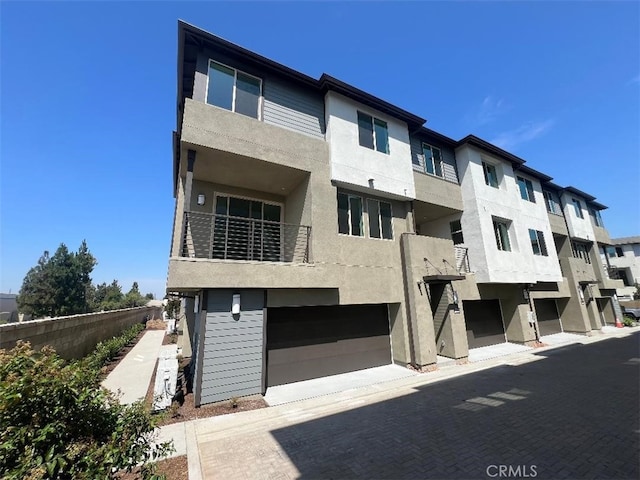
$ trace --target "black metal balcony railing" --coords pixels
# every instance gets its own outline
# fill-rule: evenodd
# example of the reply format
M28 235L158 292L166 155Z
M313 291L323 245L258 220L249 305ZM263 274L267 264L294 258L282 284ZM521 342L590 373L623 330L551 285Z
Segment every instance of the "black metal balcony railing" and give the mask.
M182 257L214 259L309 263L309 244L311 227L249 218L191 212L185 212L186 221L181 253Z

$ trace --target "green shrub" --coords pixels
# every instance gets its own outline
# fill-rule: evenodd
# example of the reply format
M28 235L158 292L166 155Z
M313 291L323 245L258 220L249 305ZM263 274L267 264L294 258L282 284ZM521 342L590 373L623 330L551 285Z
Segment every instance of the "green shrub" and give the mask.
M170 442L152 446L154 421L142 404L120 405L113 395L101 387L95 372L84 362L67 363L49 347L45 347L39 352L34 352L28 343L20 343L10 351L0 350L0 478L13 480L32 479L115 479L119 470L132 471L135 466L142 464L141 476L146 479L153 478L153 464L146 463L166 456L171 450Z
M626 316L623 316L623 320L622 322L624 326L631 327L635 326L635 319L632 317L628 315L624 315Z
M140 332L145 329L144 325L139 323L132 326L126 330L120 335L97 344L93 352L81 361L89 368L97 372L109 362L115 358L120 350L121 350L137 337Z

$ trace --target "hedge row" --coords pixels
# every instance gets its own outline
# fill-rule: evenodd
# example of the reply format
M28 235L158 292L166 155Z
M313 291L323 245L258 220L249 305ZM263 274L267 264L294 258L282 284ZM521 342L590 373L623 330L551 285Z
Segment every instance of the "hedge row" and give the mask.
M116 357L120 351L136 338L141 331L145 329L145 325L141 323L133 325L118 336L112 338L104 341L97 344L93 352L84 358L82 362L91 369L97 372L104 366Z

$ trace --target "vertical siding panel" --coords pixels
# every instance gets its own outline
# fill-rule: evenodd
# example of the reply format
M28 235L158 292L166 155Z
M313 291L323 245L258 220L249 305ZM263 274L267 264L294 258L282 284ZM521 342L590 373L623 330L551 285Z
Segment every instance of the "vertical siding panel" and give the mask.
M422 144L423 142L438 148L441 150L443 165L443 178L448 181L458 184L459 183L454 151L449 147L412 135L410 140L413 169L425 173L424 160L424 156L422 152Z

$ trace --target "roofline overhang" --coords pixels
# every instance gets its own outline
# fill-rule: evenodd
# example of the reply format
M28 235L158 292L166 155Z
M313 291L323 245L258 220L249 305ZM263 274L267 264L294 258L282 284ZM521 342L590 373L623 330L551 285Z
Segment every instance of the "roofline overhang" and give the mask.
M456 147L459 147L468 144L500 157L516 165L521 165L525 163L525 160L510 153L474 135L468 135L457 142Z
M568 187L563 188L563 190L574 194L582 197L586 200L591 202L592 201L596 199L597 198L572 186L568 186Z

